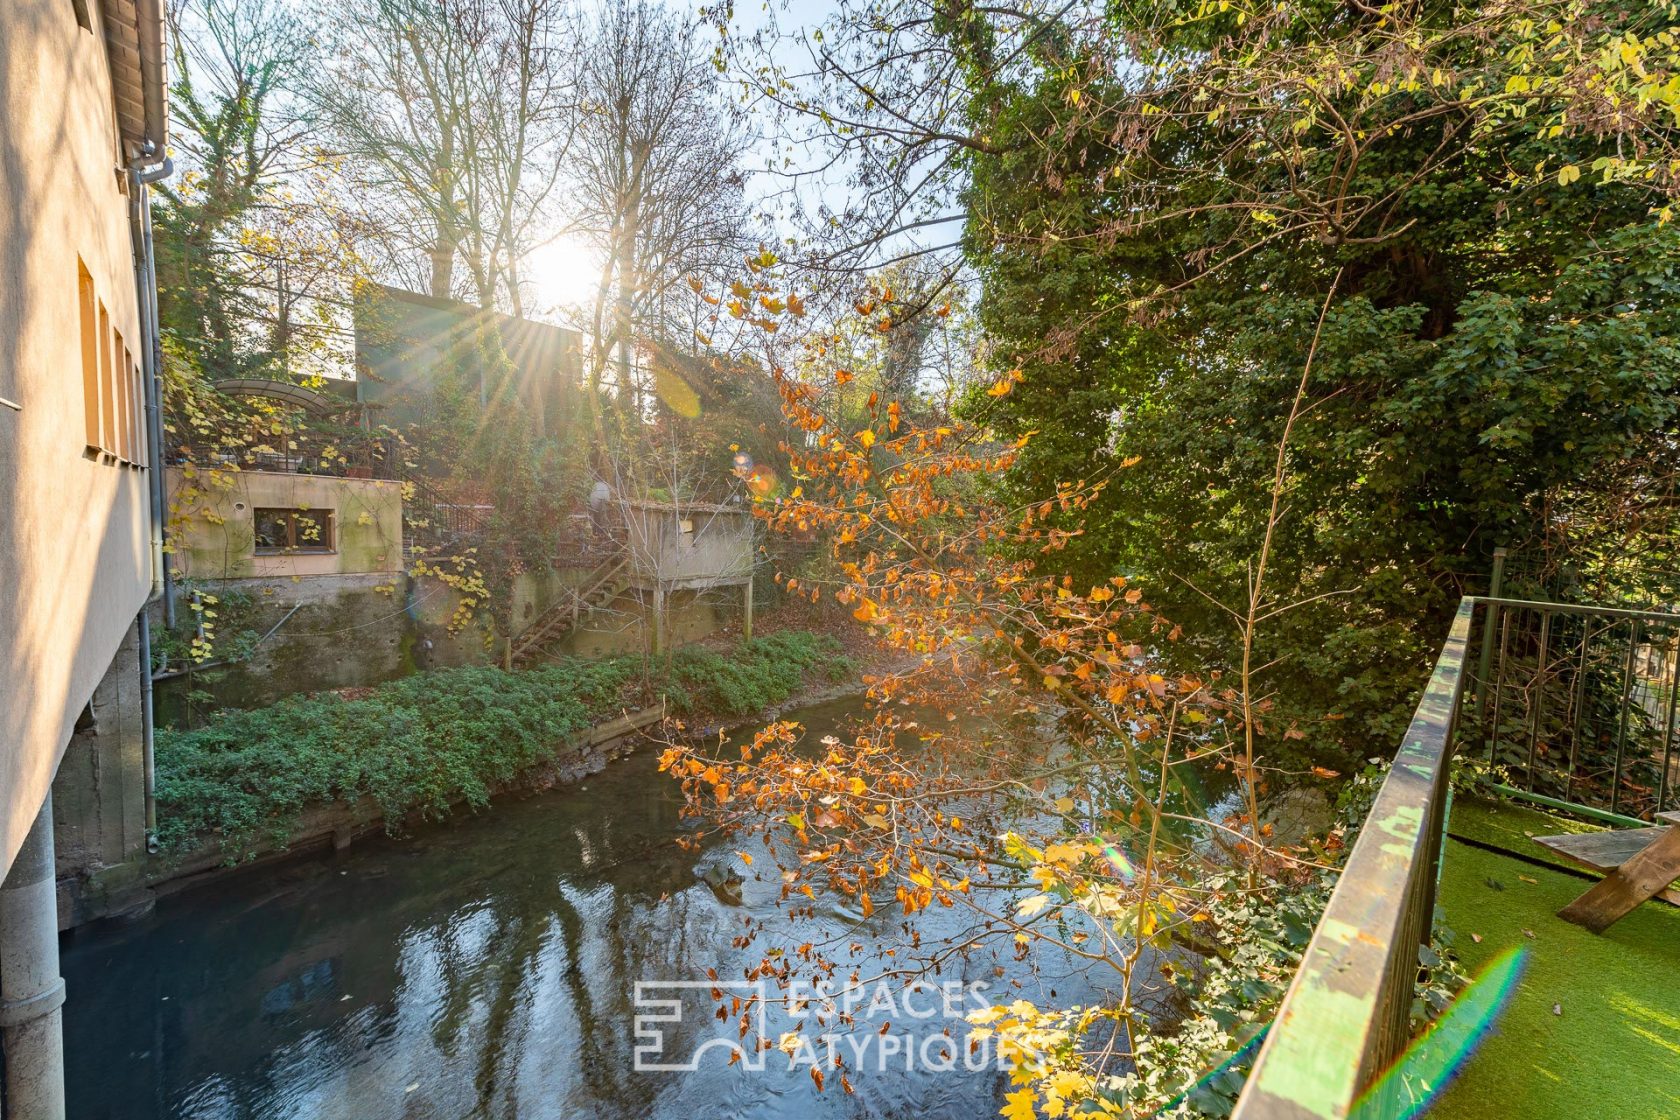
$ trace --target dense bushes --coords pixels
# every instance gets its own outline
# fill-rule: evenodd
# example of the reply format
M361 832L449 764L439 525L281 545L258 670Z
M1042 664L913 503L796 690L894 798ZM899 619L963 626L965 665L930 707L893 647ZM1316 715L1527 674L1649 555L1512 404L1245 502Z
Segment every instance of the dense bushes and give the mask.
M699 648L682 649L674 653L665 692L673 706L682 712L699 711L724 716L744 716L787 699L811 672L820 667L827 679L840 680L853 669L850 660L839 653L839 645L830 637L790 630L742 644L730 656Z
M219 841L232 860L285 844L302 811L311 805L371 797L392 824L411 812L440 818L458 801L480 809L497 785L551 756L565 740L591 725L654 702L662 690L678 712L742 716L789 698L811 670L823 664L831 678L850 670L833 639L808 633L784 633L742 644L729 654L687 649L673 655L669 680L645 680L639 658L570 659L521 673L475 667L430 672L389 683L356 700L333 695L293 697L263 709L219 712L202 728L157 733L159 840L165 851L181 853L210 838Z

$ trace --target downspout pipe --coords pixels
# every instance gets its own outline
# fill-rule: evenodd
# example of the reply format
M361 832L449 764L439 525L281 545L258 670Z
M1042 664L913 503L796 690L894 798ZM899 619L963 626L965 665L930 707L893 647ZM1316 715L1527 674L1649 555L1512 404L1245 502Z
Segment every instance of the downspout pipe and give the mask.
M173 163L167 156L168 84L165 49L165 24L162 0L135 0L135 16L142 83L144 130L139 146L129 165L131 180L131 227L134 240L138 305L141 319L151 516L152 594L141 610L138 622L141 666L145 829L147 852L157 851L153 691L150 622L151 602L161 596L165 626L175 626L174 588L166 552L167 497L162 414L162 357L152 221L149 186L173 174Z
M173 577L165 558L167 507L162 413L162 350L149 185L173 174L173 160L166 158L154 166L144 169L138 160L132 167L136 273L142 323L145 384L152 512L151 539L153 558L153 598L162 597L165 627L173 628L176 622Z
M165 552L167 507L161 398L162 354L149 186L174 172L170 158L154 159L159 149L148 139L139 157L130 165L131 189L131 229L133 238L138 305L142 331L142 353L149 479L149 519L152 571L152 592L138 617L142 720L145 831L147 852L157 852L154 694L151 649L151 603L162 598L165 626L173 627L175 620L173 580Z

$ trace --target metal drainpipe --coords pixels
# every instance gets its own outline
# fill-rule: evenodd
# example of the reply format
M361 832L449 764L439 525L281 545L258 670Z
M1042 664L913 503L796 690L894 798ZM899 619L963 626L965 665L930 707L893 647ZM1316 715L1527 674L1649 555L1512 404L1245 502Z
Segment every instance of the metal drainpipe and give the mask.
M156 777L154 747L154 694L149 610L143 607L139 616L139 648L143 743L143 770L145 842L147 853L157 853Z
M166 494L161 411L161 377L162 361L149 186L173 173L173 161L166 157L151 167L146 163L157 150L151 143L131 166L131 223L135 244L137 292L142 330L150 502L150 531L153 566L153 594L138 616L139 631L146 847L149 854L157 852L154 699L151 657L150 602L162 596L165 625L172 628L175 621L173 581L165 553Z
M166 506L163 428L161 413L162 377L161 333L157 297L157 286L149 185L173 174L173 160L165 158L156 166L144 171L137 163L133 168L137 213L139 290L142 303L143 329L146 335L144 350L149 364L146 380L153 513L154 589L162 594L166 627L172 628L176 623L173 577L165 558L166 528Z

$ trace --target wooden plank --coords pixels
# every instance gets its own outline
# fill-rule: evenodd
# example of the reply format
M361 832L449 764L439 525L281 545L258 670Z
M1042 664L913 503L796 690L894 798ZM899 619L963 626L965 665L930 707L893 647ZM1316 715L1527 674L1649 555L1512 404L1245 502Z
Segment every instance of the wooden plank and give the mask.
M1600 873L1613 871L1646 847L1667 829L1654 827L1647 829L1639 829L1534 837L1534 842L1581 866ZM1671 887L1658 892L1656 897L1680 907L1680 889Z
M1652 898L1680 876L1680 826L1670 826L1604 879L1557 913L1560 917L1599 934L1640 904Z
M1674 825L1680 825L1680 811L1670 811L1656 814L1656 819Z
M1628 829L1553 836L1534 837L1535 842L1575 862L1600 872L1613 871L1669 830L1664 826L1644 829Z

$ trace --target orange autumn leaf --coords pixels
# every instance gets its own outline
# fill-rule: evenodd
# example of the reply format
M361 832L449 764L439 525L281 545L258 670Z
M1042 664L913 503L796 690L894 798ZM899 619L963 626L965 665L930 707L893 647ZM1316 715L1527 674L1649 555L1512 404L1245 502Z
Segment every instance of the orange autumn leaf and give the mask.
M1025 379L1021 369L1013 369L987 389L987 394L992 397L999 398L1008 394L1016 384Z

